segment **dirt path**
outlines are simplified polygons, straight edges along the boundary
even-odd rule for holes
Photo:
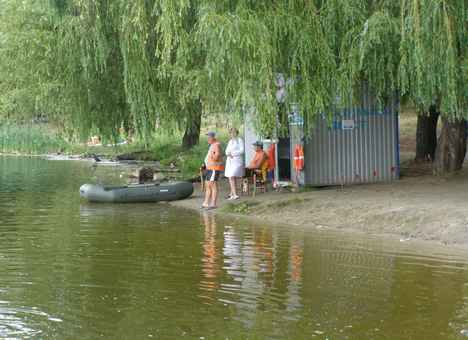
[[[404,177],[399,181],[393,183],[352,186],[341,188],[316,189],[301,193],[280,193],[272,192],[258,195],[255,199],[251,197],[244,197],[234,205],[222,200],[218,213],[235,213],[257,218],[267,221],[295,226],[301,225],[317,228],[328,228],[360,231],[370,234],[398,236],[403,240],[413,239],[437,241],[444,244],[459,245],[468,248],[468,170],[449,178],[439,178],[428,175],[420,175],[425,172],[421,168],[409,177]],[[193,199],[173,203],[177,206],[197,209],[201,203],[201,194],[198,189]],[[225,192],[226,183],[221,184]]]

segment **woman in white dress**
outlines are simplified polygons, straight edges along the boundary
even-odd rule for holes
[[[242,138],[238,137],[238,130],[235,128],[230,128],[230,134],[231,138],[226,148],[226,159],[225,176],[229,179],[230,187],[230,193],[227,200],[235,200],[239,198],[236,191],[236,179],[244,176],[244,161],[243,157],[244,153],[244,142]]]

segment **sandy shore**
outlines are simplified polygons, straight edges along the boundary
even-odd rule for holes
[[[313,228],[324,228],[359,231],[367,234],[397,237],[402,241],[421,240],[433,241],[447,245],[458,245],[468,249],[468,169],[464,172],[448,178],[441,178],[419,173],[404,177],[399,181],[392,183],[350,186],[342,188],[313,189],[303,193],[279,192],[271,192],[260,194],[255,198],[245,197],[233,204],[221,199],[220,208],[214,213],[241,215],[277,224],[283,224],[291,226],[309,226]],[[198,209],[201,204],[201,193],[198,187],[192,199],[171,203],[176,206],[194,209]],[[223,181],[222,185],[223,197],[228,186]]]

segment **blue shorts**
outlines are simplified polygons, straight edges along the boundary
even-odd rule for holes
[[[218,181],[219,177],[220,177],[221,171],[217,170],[207,170],[205,176],[205,180],[210,182],[214,182]]]
[[[269,170],[267,173],[267,179],[271,182],[273,183],[275,178],[274,171],[275,170]]]

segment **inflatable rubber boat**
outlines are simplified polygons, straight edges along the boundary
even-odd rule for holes
[[[192,195],[194,188],[192,183],[188,182],[172,182],[174,183],[154,184],[139,184],[123,186],[105,186],[89,184],[85,184],[80,187],[80,196],[90,202],[121,203],[132,203],[149,202],[170,201],[179,200],[187,198]]]

